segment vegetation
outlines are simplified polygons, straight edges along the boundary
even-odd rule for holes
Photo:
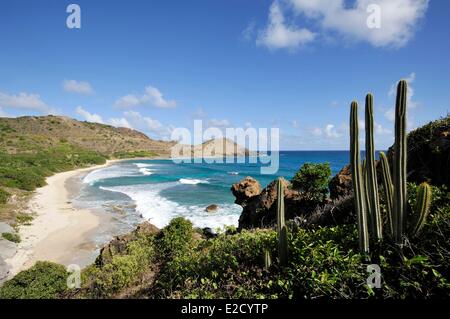
[[[447,185],[409,181],[398,172],[404,168],[404,149],[398,146],[394,157],[393,174],[400,174],[392,179],[388,157],[383,153],[380,157],[381,182],[378,186],[373,169],[377,167],[369,155],[363,168],[359,156],[358,104],[354,102],[351,107],[350,129],[351,137],[351,159],[353,178],[354,206],[357,216],[357,224],[342,224],[327,227],[315,226],[301,227],[293,221],[285,220],[283,182],[279,178],[277,188],[277,226],[273,228],[236,231],[226,230],[211,238],[205,236],[186,219],[176,218],[156,234],[148,235],[140,234],[124,244],[124,250],[113,254],[104,262],[95,263],[82,271],[82,289],[67,290],[66,285],[67,274],[63,266],[40,262],[30,269],[19,274],[0,288],[0,298],[192,298],[296,298],[303,299],[332,298],[394,299],[413,298],[450,298],[450,193]],[[292,181],[295,187],[307,193],[310,198],[327,202],[327,185],[330,174],[329,164],[308,164],[301,168]],[[41,160],[16,162],[18,170],[29,168],[39,176],[47,176],[36,172],[53,168],[64,169],[52,160],[53,165],[35,165]],[[372,119],[372,96],[366,98],[366,123],[368,144],[373,144]],[[381,271],[381,288],[370,285],[368,266],[377,264]],[[397,200],[404,200],[405,215],[401,218],[394,207]],[[406,85],[399,88],[398,106],[403,110]],[[406,196],[395,195],[398,185],[404,185]],[[400,232],[401,246],[397,243],[399,217],[404,230]],[[376,217],[377,211],[388,226],[379,225]],[[397,140],[403,140],[404,129],[397,129]],[[379,201],[369,201],[372,192],[379,194]],[[29,217],[23,216],[16,219],[26,223]],[[371,154],[374,148],[370,145],[366,145]],[[272,263],[272,256],[279,257]],[[17,158],[26,158],[27,153]]]
[[[113,154],[115,158],[121,159],[128,158],[145,158],[154,157],[158,155],[157,153],[150,151],[132,151],[126,152],[122,151],[124,152],[117,152]]]
[[[287,239],[289,259],[284,267],[267,261],[267,255],[276,255],[278,250],[278,237],[276,229],[259,229],[237,233],[224,232],[211,239],[200,238],[189,221],[177,217],[157,235],[142,236],[129,243],[126,252],[113,257],[111,261],[102,266],[94,264],[82,272],[82,289],[69,292],[61,288],[61,282],[43,274],[50,274],[54,266],[50,264],[48,272],[41,269],[33,284],[15,278],[0,289],[0,296],[13,299],[17,296],[41,297],[30,292],[31,288],[52,286],[51,291],[59,291],[62,297],[90,298],[123,296],[135,298],[376,298],[429,298],[450,296],[450,268],[448,262],[450,255],[450,208],[449,193],[446,189],[433,187],[433,191],[440,195],[434,197],[426,224],[418,236],[410,239],[401,253],[396,246],[385,242],[375,243],[372,247],[373,260],[368,262],[364,254],[359,254],[357,245],[358,231],[355,225],[343,225],[332,227],[314,227],[307,229],[299,228],[290,222],[285,226],[289,228]],[[367,284],[367,265],[376,262],[381,268],[382,281],[380,290]],[[416,198],[410,197],[411,204],[415,204]],[[410,188],[414,190],[417,186],[411,183]],[[15,288],[21,292],[11,293]]]
[[[8,199],[10,195],[7,191],[1,188],[0,189],[0,204],[4,204],[7,203]]]
[[[21,239],[19,235],[14,233],[5,232],[3,233],[2,234],[2,238],[6,239],[7,240],[12,242],[17,243],[21,242]]]
[[[67,275],[68,275],[64,266],[49,262],[37,262],[34,266],[27,270],[20,272],[12,279],[6,282],[0,289],[0,299],[49,299],[57,297],[67,289]]]
[[[331,175],[331,171],[329,163],[305,163],[294,176],[291,181],[293,188],[303,191],[310,199],[319,203],[323,202],[326,197],[328,193],[328,185]]]
[[[88,289],[84,289],[84,297],[95,298],[102,298],[110,296],[124,289],[133,285],[138,285],[149,271],[151,271],[151,266],[155,259],[154,252],[154,238],[150,237],[140,236],[138,239],[128,244],[126,249],[126,253],[113,256],[112,260],[105,265],[101,266],[96,264],[91,265],[84,270],[82,274],[82,280]]]

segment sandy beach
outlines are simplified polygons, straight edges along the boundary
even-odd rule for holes
[[[76,262],[81,268],[92,261],[95,248],[91,242],[90,237],[102,223],[100,215],[91,210],[74,208],[71,202],[71,195],[78,192],[81,182],[75,183],[74,180],[79,179],[89,171],[108,166],[117,161],[110,160],[105,164],[59,173],[47,178],[47,185],[36,190],[29,203],[27,213],[33,214],[34,218],[31,225],[20,227],[19,233],[22,240],[17,246],[17,252],[5,262],[9,269],[8,277],[10,278],[19,272],[32,266],[36,261],[45,260],[68,265]]]

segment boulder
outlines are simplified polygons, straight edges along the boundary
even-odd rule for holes
[[[101,249],[98,257],[95,262],[97,265],[102,266],[111,261],[114,256],[122,254],[126,252],[128,244],[133,241],[137,240],[141,236],[149,236],[158,234],[160,230],[155,226],[147,221],[145,221],[137,226],[137,228],[132,232],[127,234],[114,237],[110,242]]]
[[[353,191],[352,188],[352,178],[350,165],[347,165],[332,178],[329,183],[330,197],[332,199],[336,199],[340,197],[345,196],[351,195]]]
[[[218,205],[214,204],[207,206],[205,210],[206,212],[211,213],[217,212],[218,208],[219,208]]]
[[[261,186],[257,180],[251,177],[246,177],[239,182],[235,184],[233,184],[231,188],[232,194],[236,197],[235,202],[236,204],[240,205],[244,203],[254,196],[258,196],[261,192]]]
[[[266,188],[261,191],[259,195],[251,196],[244,201],[236,200],[244,208],[240,216],[238,230],[244,229],[266,227],[276,224],[277,196],[277,180],[273,180]],[[298,215],[312,210],[317,205],[312,205],[310,201],[306,199],[301,192],[291,189],[291,183],[283,178],[282,180],[285,197],[285,209],[286,219],[291,219]],[[240,183],[233,185],[233,186],[241,184],[246,181],[241,181]]]

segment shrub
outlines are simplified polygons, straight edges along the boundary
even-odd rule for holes
[[[154,260],[154,241],[153,236],[146,236],[140,235],[137,240],[128,243],[126,253],[113,256],[112,260],[105,265],[101,266],[95,264],[85,269],[82,274],[85,290],[86,297],[109,297],[119,291],[128,287],[133,284],[138,284],[144,273],[150,269],[151,264]]]
[[[7,203],[8,199],[10,195],[9,193],[1,188],[0,189],[0,204],[4,204]]]
[[[49,262],[37,262],[34,266],[27,270],[20,272],[12,279],[6,282],[0,289],[0,299],[47,299],[56,298],[67,289],[67,274],[65,266]]]
[[[4,232],[6,233],[2,233],[2,237],[7,240],[16,243],[20,243],[21,241],[21,239],[19,235],[14,233]]]
[[[311,200],[314,200],[319,202],[323,202],[328,192],[328,183],[331,176],[331,171],[329,163],[322,163],[318,164],[314,163],[305,163],[299,170],[295,175],[291,181],[293,188],[303,191]]]

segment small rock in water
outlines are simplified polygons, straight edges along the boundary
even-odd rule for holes
[[[216,212],[217,212],[218,208],[219,208],[218,205],[214,204],[207,206],[205,210],[205,211],[209,213]]]

